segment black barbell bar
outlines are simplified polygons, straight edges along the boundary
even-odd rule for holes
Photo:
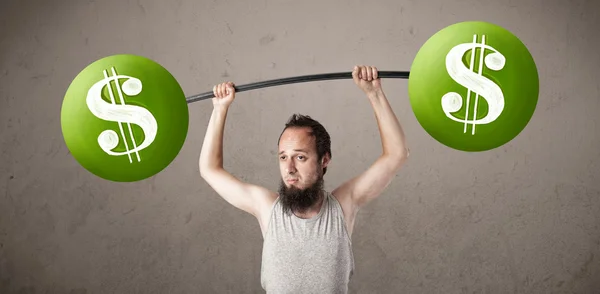
[[[234,86],[236,93],[251,90],[288,84],[308,82],[325,80],[346,79],[352,79],[352,72],[341,72],[337,73],[332,73],[309,75],[300,76],[270,80],[243,85]],[[378,71],[378,78],[394,78],[409,79],[409,71]],[[187,104],[215,97],[213,91],[195,95],[186,98]]]

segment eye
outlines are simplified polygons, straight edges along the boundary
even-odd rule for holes
[[[300,155],[299,157],[298,155],[298,159],[303,160],[304,158],[304,156]]]

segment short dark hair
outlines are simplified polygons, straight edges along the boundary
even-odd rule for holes
[[[320,123],[314,119],[307,115],[297,114],[293,114],[287,121],[283,130],[280,135],[278,140],[277,145],[279,145],[281,137],[286,129],[293,127],[300,127],[298,128],[306,127],[310,128],[310,134],[316,138],[316,146],[318,159],[319,161],[328,153],[330,158],[332,157],[331,150],[331,141],[330,136],[324,126]],[[323,170],[323,175],[327,172],[327,166]]]

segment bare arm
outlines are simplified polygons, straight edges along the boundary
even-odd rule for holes
[[[216,96],[213,100],[214,108],[207,129],[199,160],[200,175],[222,198],[232,205],[257,217],[260,209],[269,205],[267,201],[272,193],[265,188],[243,182],[224,169],[223,164],[223,144],[224,128],[229,107],[235,96],[235,92],[231,86],[228,93],[225,85],[225,83],[215,86],[214,92]]]
[[[405,136],[401,126],[388,101],[386,96],[381,88],[380,82],[377,77],[377,69],[368,67],[358,67],[353,73],[355,81],[365,92],[370,103],[374,111],[380,134],[382,146],[382,154],[365,172],[346,182],[332,192],[338,196],[355,210],[365,205],[380,195],[391,182],[397,172],[405,162],[408,156],[408,149],[405,142]]]
[[[228,111],[228,107],[215,107],[212,112],[207,128],[200,156],[200,172],[203,177],[208,172],[223,169],[223,144],[224,128]]]

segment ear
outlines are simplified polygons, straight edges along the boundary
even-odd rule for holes
[[[330,154],[326,153],[321,160],[321,164],[323,168],[327,167],[331,160]]]

